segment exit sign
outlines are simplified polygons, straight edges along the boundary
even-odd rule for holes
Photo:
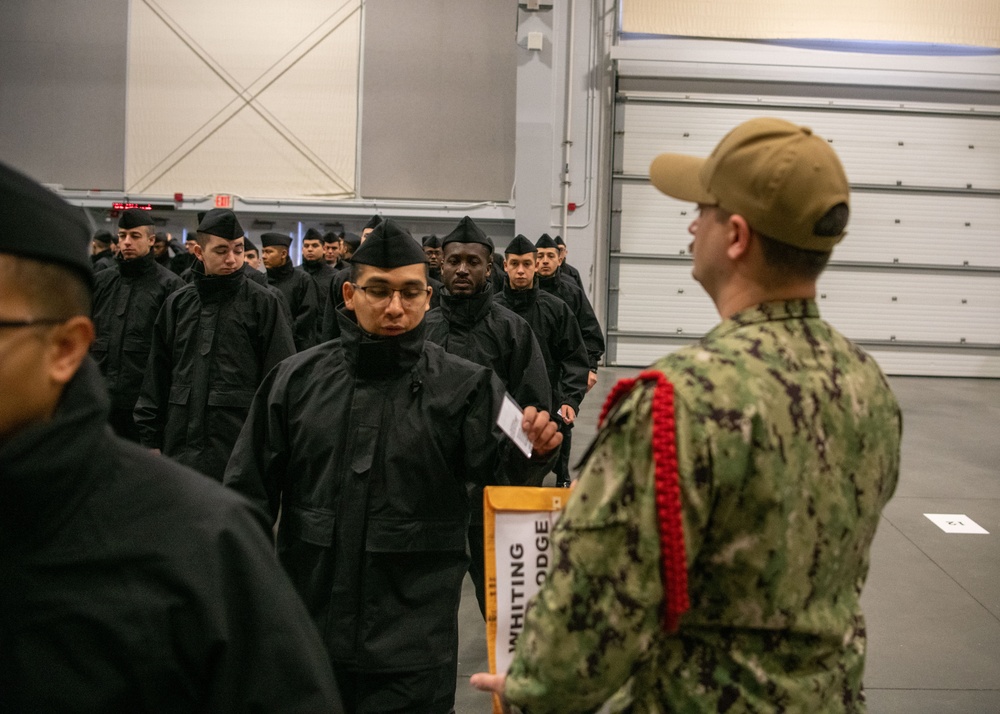
[[[215,208],[219,208],[232,209],[232,196],[227,194],[216,194],[214,204]]]

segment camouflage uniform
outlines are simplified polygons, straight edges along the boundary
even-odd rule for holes
[[[592,711],[615,693],[612,710],[628,707],[635,712],[864,712],[862,681],[866,636],[858,599],[869,567],[869,550],[880,514],[897,484],[901,420],[898,405],[875,361],[820,319],[814,301],[798,300],[757,305],[721,323],[699,342],[654,364],[674,384],[679,475],[691,605],[674,636],[663,631],[659,539],[654,500],[650,386],[636,386],[609,414],[587,456],[583,474],[553,535],[557,559],[527,618],[506,683],[507,700],[530,713]]]

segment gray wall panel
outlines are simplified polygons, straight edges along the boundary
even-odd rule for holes
[[[515,43],[516,3],[491,0],[369,0],[365,6],[360,167],[360,194],[367,198],[509,201],[514,178],[517,47]]]
[[[53,0],[5,0],[0,3],[0,158],[43,182],[60,184],[68,188],[121,190],[123,186],[125,119],[126,56],[128,0],[92,0],[82,3]]]

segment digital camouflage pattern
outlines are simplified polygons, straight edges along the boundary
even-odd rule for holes
[[[527,617],[506,682],[506,699],[529,713],[593,711],[614,695],[611,710],[642,712],[864,712],[862,681],[866,638],[859,598],[869,565],[869,550],[881,512],[894,491],[898,476],[902,414],[877,363],[821,319],[813,300],[766,303],[737,313],[698,342],[655,363],[675,386],[678,461],[691,604],[676,635],[666,635],[662,625],[662,588],[651,447],[651,385],[637,385],[611,412],[588,453],[582,476],[553,535],[557,558]]]

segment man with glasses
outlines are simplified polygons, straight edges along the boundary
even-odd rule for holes
[[[450,712],[453,707],[457,672],[458,606],[467,566],[466,535],[470,509],[468,485],[523,481],[546,472],[560,439],[547,414],[527,406],[522,425],[535,450],[529,460],[503,435],[496,423],[505,390],[491,370],[452,355],[425,339],[425,315],[430,301],[425,254],[409,233],[390,219],[378,226],[353,257],[349,282],[344,287],[346,310],[338,314],[342,337],[293,356],[271,372],[261,386],[226,472],[225,482],[280,520],[277,535],[278,553],[325,639],[346,707],[353,712]]]
[[[158,313],[169,294],[185,286],[184,281],[156,260],[152,248],[154,244],[153,221],[147,210],[129,209],[123,212],[118,223],[120,253],[113,267],[96,275],[93,305],[93,312],[96,335],[91,351],[107,383],[111,400],[110,423],[118,435],[135,442],[139,442],[139,434],[133,418],[133,411],[138,400],[149,357],[154,325]]]
[[[232,210],[212,209],[198,226],[194,282],[169,296],[158,316],[140,400],[134,410],[141,443],[220,481],[251,404],[255,388],[272,367],[295,352],[287,311],[276,294],[247,278],[243,256],[244,231]]]
[[[298,712],[341,711],[323,645],[273,553],[262,514],[243,499],[194,472],[115,436],[107,426],[109,403],[101,374],[87,352],[95,334],[90,318],[91,266],[87,251],[89,228],[81,213],[29,179],[0,164],[0,202],[4,207],[5,229],[0,234],[0,709],[7,711],[125,711]]]

